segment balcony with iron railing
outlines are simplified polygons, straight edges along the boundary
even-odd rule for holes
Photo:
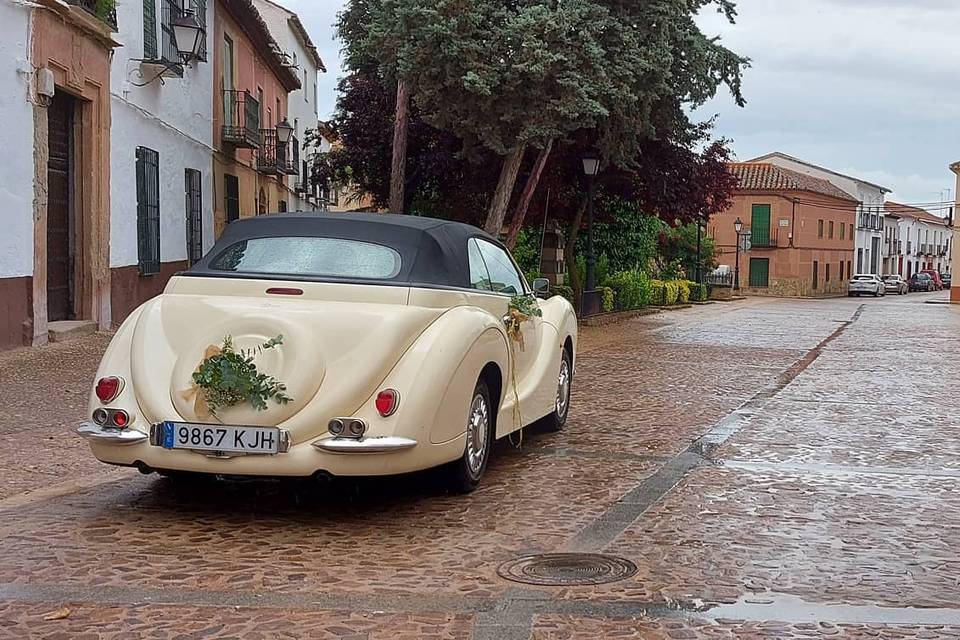
[[[248,148],[255,149],[261,146],[260,114],[260,103],[247,91],[223,90],[223,104],[224,120],[222,130],[222,141],[236,148]]]
[[[754,228],[750,230],[750,241],[752,249],[772,249],[778,247],[778,233],[779,229],[776,227],[772,228]]]
[[[291,162],[290,145],[279,142],[276,129],[260,129],[261,144],[257,156],[257,171],[269,175],[295,175],[297,171],[296,165]],[[295,143],[296,139],[290,141]]]
[[[118,26],[115,7],[113,3],[100,0],[66,0],[68,4],[76,6],[97,18],[116,31]]]

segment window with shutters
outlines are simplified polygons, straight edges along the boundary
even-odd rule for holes
[[[156,274],[160,272],[160,208],[159,185],[159,157],[156,151],[143,147],[138,147],[136,153],[137,220],[138,242],[138,260],[139,272],[141,276]]]
[[[769,286],[769,258],[751,258],[749,265],[749,286],[752,288],[765,288]]]
[[[759,247],[767,247],[771,246],[770,220],[771,218],[771,205],[767,204],[752,205],[751,228],[751,245]]]
[[[202,176],[199,170],[187,168],[185,172],[185,202],[187,242],[187,254],[189,263],[193,264],[201,259],[203,255],[202,228]]]
[[[144,58],[148,60],[154,60],[158,58],[157,17],[157,0],[143,0],[143,24],[144,46]]]
[[[207,11],[206,4],[207,0],[190,0],[190,8],[195,15],[203,31],[201,42],[198,52],[197,60],[204,62],[208,61],[207,32]]]
[[[239,183],[238,177],[234,175],[225,174],[224,179],[224,207],[226,222],[229,223],[238,220],[240,216]]]

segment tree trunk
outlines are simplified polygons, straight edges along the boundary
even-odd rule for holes
[[[392,155],[389,207],[392,213],[404,213],[405,196],[406,165],[408,130],[408,116],[409,100],[406,82],[400,79],[397,86],[396,109]]]
[[[511,222],[505,244],[512,251],[516,243],[517,237],[523,223],[546,163],[552,150],[553,140],[549,140],[547,144],[539,153],[531,173],[527,181],[519,203]]]
[[[502,168],[497,187],[494,193],[488,212],[484,228],[491,236],[498,237],[501,231],[506,214],[516,181],[518,172],[525,152],[525,145],[521,145],[504,157]]]
[[[564,259],[567,269],[570,285],[574,292],[574,299],[579,301],[582,288],[576,266],[576,260],[575,249],[579,231],[583,221],[583,217],[586,211],[588,200],[584,197],[578,207],[570,226],[566,245],[564,249]]]

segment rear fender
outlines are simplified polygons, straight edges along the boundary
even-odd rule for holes
[[[447,312],[431,325],[406,352],[381,386],[398,390],[401,398],[399,410],[392,416],[384,418],[377,413],[374,405],[376,393],[365,403],[360,415],[370,418],[370,435],[401,435],[432,444],[440,444],[456,439],[465,433],[470,401],[481,372],[487,364],[493,363],[501,372],[501,388],[489,390],[501,400],[496,408],[498,414],[504,397],[509,362],[507,339],[501,323],[485,311],[474,307],[457,307]]]
[[[118,376],[125,382],[121,391],[116,399],[107,404],[111,407],[124,409],[131,415],[130,427],[148,433],[150,426],[145,418],[132,383],[133,375],[131,359],[132,342],[138,320],[148,302],[136,309],[123,323],[112,339],[102,358],[95,378],[91,385],[88,403],[88,412],[85,419],[90,419],[95,408],[104,406],[97,397],[95,391],[96,381],[106,376]]]

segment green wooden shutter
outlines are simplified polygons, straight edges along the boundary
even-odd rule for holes
[[[239,182],[237,176],[226,174],[224,176],[225,187],[224,194],[225,202],[224,202],[226,221],[228,223],[238,220],[240,216],[239,187]]]
[[[770,229],[771,205],[768,204],[752,205],[751,240],[752,246],[765,247],[770,246]]]
[[[160,272],[160,220],[159,197],[159,157],[156,151],[138,146],[136,154],[137,218],[138,244],[138,265],[141,276],[156,274]]]
[[[144,58],[150,60],[154,60],[158,58],[157,26],[156,5],[156,0],[143,0],[143,18],[144,40]]]
[[[749,286],[752,288],[766,288],[769,284],[769,259],[765,258],[751,258],[749,265]]]

